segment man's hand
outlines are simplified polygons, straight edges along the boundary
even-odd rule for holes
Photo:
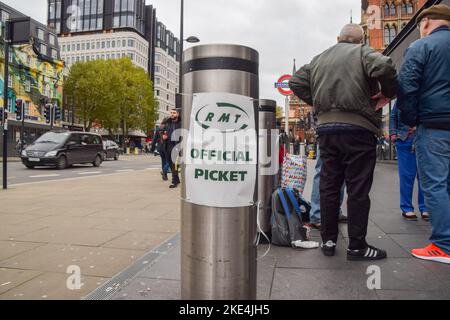
[[[373,100],[377,100],[377,104],[375,108],[375,111],[377,111],[384,107],[386,105],[391,101],[391,99],[386,97],[380,92],[379,93],[372,97],[370,98]]]
[[[390,141],[393,143],[395,143],[397,138],[396,135],[397,134],[394,134],[390,135]]]

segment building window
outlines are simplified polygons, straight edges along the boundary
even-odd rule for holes
[[[128,42],[128,46],[130,47],[134,47],[134,40],[133,39],[129,39]]]
[[[40,47],[40,53],[46,55],[47,55],[47,46],[43,44],[41,44]]]
[[[384,7],[384,16],[386,17],[390,16],[390,8],[389,4],[386,3]]]
[[[86,44],[86,50],[90,50],[90,44],[88,41]]]
[[[160,90],[156,90],[156,95],[159,96],[160,96]]]
[[[126,41],[124,38],[122,41],[122,47],[126,47]]]
[[[78,42],[77,47],[77,51],[80,51],[80,44]]]
[[[407,14],[407,6],[405,2],[403,0],[401,7],[401,12],[403,16]]]
[[[52,58],[55,59],[59,58],[58,57],[57,52],[57,50],[53,49],[51,50],[52,54]]]
[[[414,13],[413,6],[411,2],[408,2],[407,7],[407,13],[408,15],[412,15]]]
[[[9,12],[5,11],[6,10],[1,10],[1,21],[5,22],[6,21],[8,20],[10,16]]]
[[[392,42],[397,35],[397,28],[394,24],[391,28],[390,37],[390,43]]]
[[[50,34],[49,35],[49,42],[51,46],[52,44],[54,47],[56,43],[56,39],[54,35]]]
[[[390,42],[390,28],[387,24],[384,29],[384,42],[385,46],[388,46]]]
[[[37,35],[38,39],[43,40],[41,41],[45,41],[45,35],[44,30],[38,28],[37,31]]]
[[[395,4],[391,4],[390,9],[390,15],[392,16],[396,16],[396,8]]]

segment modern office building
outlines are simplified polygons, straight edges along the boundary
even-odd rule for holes
[[[150,5],[146,6],[144,0],[48,0],[48,26],[56,29],[59,37],[62,58],[69,66],[78,61],[87,61],[97,59],[113,59],[128,56],[135,65],[141,67],[152,75],[154,51],[156,17],[154,8]]]
[[[9,154],[13,155],[15,144],[21,137],[21,122],[16,120],[16,101],[23,100],[25,111],[24,115],[25,121],[24,132],[25,142],[32,142],[51,127],[45,122],[43,109],[46,103],[51,103],[58,106],[62,106],[63,77],[65,72],[63,63],[60,59],[57,34],[46,26],[21,13],[13,8],[0,2],[0,19],[2,24],[8,20],[13,24],[12,33],[16,44],[10,48],[9,62],[8,97],[7,101]],[[0,37],[0,71],[4,70],[5,60],[3,31]],[[4,71],[0,72],[0,106],[4,107]],[[63,125],[58,121],[57,126]]]
[[[175,96],[179,91],[180,47],[179,41],[161,22],[157,22],[157,32],[155,52],[155,78],[154,82],[155,96],[159,103],[159,122],[168,116],[172,108],[175,108]]]
[[[145,69],[154,83],[155,95],[159,103],[161,115],[160,119],[164,118],[175,104],[175,95],[178,91],[179,55],[179,40],[162,23],[157,21],[155,8],[151,5],[145,5],[145,0],[48,0],[48,26],[56,29],[61,47],[61,57],[69,66],[78,61],[88,61],[98,59],[113,59],[128,56],[134,64]]]

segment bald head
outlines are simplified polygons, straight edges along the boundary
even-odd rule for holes
[[[338,42],[340,42],[344,41],[353,43],[357,44],[362,43],[362,42],[364,38],[364,31],[362,27],[360,25],[356,24],[346,24],[342,29],[340,34],[338,38]]]

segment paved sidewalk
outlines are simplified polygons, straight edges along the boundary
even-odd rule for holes
[[[169,190],[168,183],[162,182],[158,169],[153,169],[102,176],[18,186],[0,192],[0,299],[80,299],[107,281],[179,231],[179,190]],[[66,285],[68,277],[67,268],[72,265],[80,266],[83,286],[80,290],[69,290]]]
[[[318,249],[302,251],[272,246],[268,255],[258,262],[258,299],[288,299],[450,299],[450,266],[441,264],[423,261],[413,258],[408,251],[412,248],[427,245],[430,229],[429,223],[423,221],[415,222],[407,222],[401,219],[398,206],[399,200],[398,190],[399,186],[396,166],[380,163],[376,168],[374,185],[372,193],[372,209],[368,235],[368,242],[387,250],[389,258],[385,260],[371,263],[347,262],[345,253],[347,242],[346,225],[341,225],[341,232],[336,256],[331,258],[324,257]],[[180,299],[180,238],[176,237],[171,239],[170,246],[164,246],[154,251],[160,255],[151,262],[140,266],[141,271],[126,281],[116,285],[122,285],[111,298],[117,300],[140,299]],[[378,265],[381,270],[381,290],[368,290],[366,269],[372,265]],[[309,197],[311,190],[313,161],[309,163],[309,182],[304,196]],[[258,249],[260,257],[266,250],[267,245],[263,245]],[[319,241],[319,233],[314,231],[314,238]]]

